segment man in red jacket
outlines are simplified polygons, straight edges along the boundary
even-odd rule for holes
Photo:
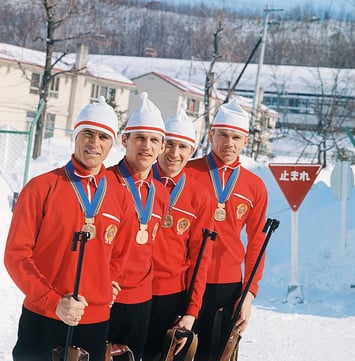
[[[135,205],[136,215],[130,219],[130,232],[135,237],[124,274],[117,278],[121,289],[111,310],[109,341],[113,344],[127,345],[132,351],[136,361],[141,359],[145,345],[147,333],[152,295],[153,266],[152,261],[152,247],[157,235],[158,230],[163,222],[169,203],[169,194],[163,185],[153,178],[152,165],[164,149],[165,126],[159,110],[150,100],[146,93],[141,93],[142,103],[141,107],[134,112],[128,121],[122,137],[122,143],[126,150],[124,158],[116,165],[110,168],[111,173],[116,177],[116,182],[123,185],[128,189],[131,196],[130,202]]]
[[[187,166],[187,171],[202,183],[207,184],[211,196],[214,200],[214,210],[215,229],[218,234],[217,241],[213,244],[212,259],[208,270],[206,290],[197,326],[197,332],[199,336],[199,346],[195,360],[207,361],[209,356],[211,341],[211,334],[213,326],[213,319],[217,310],[221,308],[232,313],[243,287],[247,282],[253,266],[256,260],[265,237],[262,231],[266,221],[267,193],[264,183],[260,178],[241,165],[239,155],[248,144],[249,120],[248,113],[242,109],[236,99],[221,106],[214,119],[209,134],[209,140],[213,150],[201,159],[192,159]],[[242,308],[238,322],[240,334],[246,329],[251,313],[251,304],[258,291],[258,281],[262,278],[263,261],[256,274]],[[241,238],[241,232],[245,225],[247,236],[246,248],[244,248]],[[244,265],[244,274],[241,272]]]
[[[72,345],[83,348],[90,353],[90,360],[100,361],[104,359],[110,309],[118,287],[117,281],[124,268],[131,245],[128,219],[134,217],[134,210],[129,201],[129,195],[124,188],[108,181],[103,163],[116,139],[118,124],[117,118],[112,108],[100,97],[99,103],[89,104],[80,113],[74,125],[75,149],[70,161],[66,165],[31,179],[21,192],[15,207],[5,250],[5,265],[11,277],[24,294],[25,298],[19,324],[17,342],[13,351],[14,361],[51,361],[52,350],[58,346],[65,346],[68,326],[74,326]],[[90,238],[86,243],[81,275],[78,300],[72,297],[79,252],[72,252],[73,233],[81,231],[90,232]]]
[[[152,309],[146,351],[143,360],[155,360],[157,355],[162,351],[167,330],[173,326],[185,329],[191,330],[200,310],[206,281],[208,263],[211,255],[211,240],[206,243],[192,292],[191,299],[186,299],[192,276],[197,262],[202,240],[202,230],[213,228],[213,212],[212,203],[207,191],[204,187],[184,172],[184,167],[194,151],[195,143],[195,131],[193,123],[187,116],[183,106],[176,116],[170,117],[165,124],[167,132],[165,150],[158,158],[158,162],[153,165],[154,176],[163,183],[170,193],[170,206],[165,220],[153,246],[153,262],[154,268]],[[175,354],[181,350],[183,343],[176,347]]]

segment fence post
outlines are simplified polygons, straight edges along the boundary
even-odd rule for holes
[[[42,112],[45,105],[45,100],[43,99],[42,98],[39,104],[37,112],[31,124],[30,128],[29,137],[28,141],[26,158],[25,169],[24,173],[23,186],[27,183],[27,182],[29,167],[30,160],[32,149],[33,134],[36,127],[37,122]]]
[[[354,147],[355,147],[355,139],[353,135],[352,134],[350,127],[345,127],[344,129],[348,136],[350,140]]]

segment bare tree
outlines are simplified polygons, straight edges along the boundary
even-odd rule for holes
[[[213,72],[213,68],[216,61],[220,56],[218,49],[218,34],[223,30],[220,21],[218,27],[213,34],[214,39],[213,43],[214,45],[214,51],[212,57],[211,63],[210,63],[208,71],[206,72],[204,94],[204,134],[198,146],[196,151],[202,148],[203,154],[207,154],[207,145],[208,131],[210,124],[210,99],[213,86],[216,80],[215,77],[215,73]]]
[[[79,9],[76,4],[76,0],[67,0],[63,1],[55,0],[42,0],[42,5],[43,5],[46,17],[46,34],[45,38],[38,37],[38,40],[43,40],[46,44],[45,61],[45,65],[40,88],[40,98],[39,103],[43,99],[47,105],[49,94],[49,89],[51,81],[53,81],[55,77],[64,72],[78,71],[81,69],[74,69],[70,71],[54,72],[52,71],[58,63],[64,58],[67,53],[64,51],[55,59],[53,59],[53,54],[57,43],[63,43],[86,36],[90,33],[80,33],[76,35],[70,35],[57,38],[56,34],[58,30],[64,23],[77,14]],[[46,104],[44,109],[40,118],[37,123],[32,157],[35,159],[41,155],[42,143],[45,125],[46,114]]]
[[[330,150],[335,150],[338,159],[342,157],[343,149],[341,145],[341,139],[345,136],[343,130],[346,125],[353,121],[355,114],[355,103],[354,99],[351,95],[351,85],[355,80],[349,78],[345,69],[333,71],[329,78],[329,73],[325,74],[318,68],[316,76],[317,76],[319,84],[315,85],[307,85],[313,89],[314,94],[318,94],[312,104],[312,108],[316,122],[315,130],[308,135],[303,132],[298,132],[303,138],[307,145],[311,145],[316,146],[318,163],[324,168],[327,166],[327,157]]]

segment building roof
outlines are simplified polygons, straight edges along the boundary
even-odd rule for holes
[[[204,96],[204,86],[202,85],[196,84],[170,76],[169,75],[157,72],[148,72],[150,73],[143,74],[139,76],[132,79],[134,81],[141,78],[148,76],[152,74],[158,77],[177,88],[183,92],[189,94],[196,95],[203,98]],[[222,100],[221,96],[219,95],[222,95],[218,93],[216,94],[212,94],[212,97]]]
[[[263,89],[265,93],[312,94],[312,95],[321,94],[334,94],[334,84],[336,80],[338,91],[342,92],[346,96],[355,96],[355,69],[328,68],[278,65],[271,65],[263,64],[260,70],[259,84]],[[168,76],[197,84],[204,85],[206,74],[211,63],[193,58],[189,60],[123,56],[90,55],[90,57],[104,64],[109,64],[125,76],[131,79],[150,72],[162,73]],[[229,83],[233,84],[240,74],[245,64],[239,63],[216,62],[212,70],[217,74],[218,89],[227,89]],[[258,64],[248,64],[236,88],[236,92],[244,90],[254,91],[255,87],[257,70]]]
[[[43,67],[45,66],[45,53],[40,51],[20,47],[13,45],[2,43],[0,43],[0,59],[36,66]],[[122,83],[128,85],[135,85],[132,81],[123,75],[109,64],[101,63],[97,62],[89,57],[85,70],[82,72],[84,75],[103,79],[110,81]],[[58,61],[54,68],[57,71],[65,72],[72,70],[75,66],[76,54],[67,54],[62,59],[58,60],[62,53],[53,53],[53,61],[59,60]]]
[[[187,94],[199,96],[200,98],[204,98],[204,85],[195,84],[190,82],[169,76],[168,75],[156,72],[150,72],[131,79],[134,81],[141,78],[149,76],[150,74],[154,75],[158,77]],[[250,112],[252,109],[252,99],[248,98],[238,95],[238,100],[242,107]],[[225,100],[227,93],[226,91],[215,90],[211,97],[218,99],[221,103]],[[271,109],[264,105],[261,105],[261,110],[265,112],[274,117],[278,117],[279,115],[277,112]]]

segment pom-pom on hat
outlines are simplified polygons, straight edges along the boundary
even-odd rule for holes
[[[142,100],[142,104],[140,108],[133,112],[131,116],[128,120],[124,133],[142,132],[146,132],[159,133],[164,137],[166,132],[164,121],[161,115],[160,111],[154,103],[148,98],[148,94],[146,92],[142,92],[140,96]]]
[[[237,100],[238,99],[234,99],[228,103],[221,105],[212,123],[211,129],[227,129],[239,132],[247,136],[249,132],[249,117],[247,112],[243,109],[242,109]]]
[[[113,143],[117,140],[118,125],[118,121],[117,116],[111,106],[107,104],[105,98],[102,96],[100,96],[97,103],[89,104],[82,109],[74,125],[73,135],[74,139],[82,129],[92,129],[103,132],[109,135],[112,139]]]
[[[186,104],[183,103],[175,116],[170,116],[165,123],[166,131],[166,139],[176,140],[184,142],[190,145],[194,148],[195,146],[195,130],[193,122],[190,120],[185,111],[187,107]]]

